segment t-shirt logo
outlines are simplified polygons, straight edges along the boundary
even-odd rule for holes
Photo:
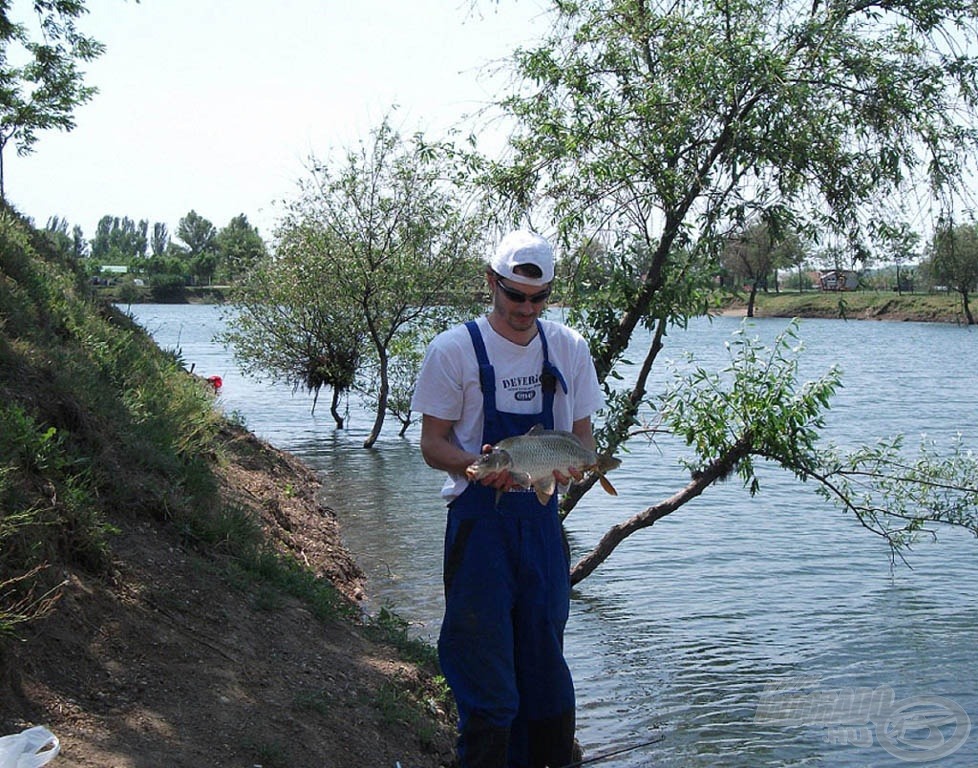
[[[528,402],[534,400],[540,387],[540,376],[539,374],[530,376],[521,376],[508,378],[504,378],[501,382],[503,390],[512,397],[516,402]]]

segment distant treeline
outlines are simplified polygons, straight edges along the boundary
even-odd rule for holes
[[[219,228],[192,209],[179,222],[173,239],[165,223],[155,222],[150,230],[150,221],[107,215],[99,219],[94,236],[88,240],[80,226],[71,226],[68,221],[59,217],[50,217],[44,230],[57,250],[66,255],[76,257],[92,277],[122,272],[133,278],[158,286],[206,285],[232,282],[267,253],[267,246],[256,228],[250,224],[245,214],[237,215],[224,228]]]

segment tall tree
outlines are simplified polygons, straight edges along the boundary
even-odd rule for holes
[[[883,250],[884,258],[895,265],[896,277],[896,290],[901,296],[907,281],[904,275],[900,275],[903,265],[917,258],[920,239],[919,233],[915,232],[907,222],[902,221],[894,223],[885,222],[880,226],[883,234]],[[910,285],[912,291],[912,279]]]
[[[944,221],[938,228],[932,240],[930,260],[926,263],[926,268],[932,279],[947,286],[961,297],[963,311],[968,325],[975,325],[975,318],[970,306],[969,296],[978,289],[978,223],[972,222],[955,225]]]
[[[103,263],[132,265],[146,256],[148,222],[141,219],[138,223],[127,217],[114,217],[106,214],[99,221],[96,228],[96,233],[91,245],[93,258]]]
[[[708,298],[708,284],[690,277],[712,272],[729,227],[760,214],[813,239],[833,235],[845,239],[858,255],[868,252],[869,204],[918,183],[937,191],[959,184],[962,161],[974,150],[978,60],[968,41],[975,39],[978,5],[951,0],[841,0],[832,3],[771,0],[725,0],[722,4],[657,0],[580,0],[553,3],[554,28],[540,43],[515,54],[517,90],[500,105],[517,122],[508,159],[486,164],[488,180],[516,220],[539,208],[552,212],[570,248],[604,232],[635,279],[619,281],[613,290],[578,292],[570,298],[572,319],[590,335],[599,376],[608,383],[608,418],[597,434],[608,451],[628,438],[643,407],[654,408],[645,389],[667,327],[703,310]],[[634,386],[619,393],[609,379],[640,324],[655,330]],[[716,440],[711,447],[719,458],[738,459],[728,444]],[[650,254],[648,269],[637,271],[628,254]],[[565,498],[569,510],[580,491]]]
[[[216,234],[215,246],[218,253],[219,265],[222,275],[232,282],[256,265],[267,253],[266,246],[257,229],[249,223],[246,215],[242,213],[235,217]]]
[[[176,233],[176,237],[184,243],[189,253],[193,257],[214,250],[217,233],[217,228],[209,221],[194,210],[190,210],[188,214],[179,220]]]
[[[9,144],[16,146],[19,156],[33,152],[40,131],[54,129],[69,131],[75,127],[74,111],[94,96],[98,89],[83,85],[83,72],[78,68],[79,63],[92,61],[104,52],[104,45],[77,30],[76,20],[87,12],[83,0],[34,0],[32,5],[37,18],[38,38],[32,37],[27,24],[12,21],[9,16],[9,0],[1,0],[0,5],[0,200],[6,200],[3,154]]]
[[[152,256],[158,258],[163,257],[167,252],[170,242],[169,234],[166,224],[161,222],[154,222],[150,243],[150,248]]]
[[[217,228],[209,221],[194,210],[190,210],[178,223],[176,235],[186,246],[186,259],[189,265],[190,272],[197,278],[205,282],[212,280],[218,264],[217,249]]]

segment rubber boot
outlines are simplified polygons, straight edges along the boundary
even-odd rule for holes
[[[509,728],[494,725],[478,717],[470,717],[462,731],[459,741],[460,768],[507,768],[509,743]]]

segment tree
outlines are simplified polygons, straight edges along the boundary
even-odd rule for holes
[[[167,251],[170,243],[169,235],[166,224],[161,222],[155,222],[153,226],[152,236],[150,242],[151,253],[153,257],[163,257]]]
[[[913,230],[907,222],[888,223],[886,222],[882,225],[884,256],[895,265],[896,275],[896,290],[901,296],[907,282],[906,275],[901,275],[901,269],[904,264],[916,258],[920,235]],[[912,279],[910,283],[912,291]]]
[[[99,220],[91,246],[91,257],[103,264],[119,264],[132,266],[146,258],[148,221],[141,220],[137,223],[127,217],[118,218],[107,214]]]
[[[722,258],[726,271],[750,285],[747,312],[747,317],[753,317],[757,290],[762,287],[766,291],[769,279],[776,274],[778,269],[797,264],[804,259],[804,251],[797,236],[792,233],[782,233],[763,221],[749,226],[742,232],[729,236],[724,246]]]
[[[978,288],[978,224],[972,222],[955,225],[943,221],[938,228],[932,240],[930,261],[925,265],[933,280],[943,284],[961,296],[963,310],[968,325],[975,325],[975,319],[970,307],[969,295]]]
[[[570,318],[587,333],[608,398],[606,422],[596,431],[604,451],[616,450],[638,425],[642,407],[654,407],[645,390],[668,326],[683,323],[710,303],[709,285],[701,275],[714,273],[726,230],[754,217],[778,221],[805,239],[842,238],[858,260],[868,253],[872,201],[898,195],[918,182],[938,192],[961,184],[961,163],[975,147],[976,57],[964,44],[974,38],[977,6],[952,0],[878,2],[854,0],[827,3],[732,0],[721,3],[581,0],[554,3],[554,30],[538,44],[515,54],[517,90],[500,104],[516,123],[509,158],[483,164],[486,180],[515,220],[541,208],[554,216],[568,248],[577,249],[597,233],[614,233],[609,242],[630,275],[595,293],[573,292]],[[639,324],[654,330],[635,383],[625,392],[616,391],[613,375]],[[725,442],[711,441],[718,467],[735,467],[744,457]],[[584,483],[564,498],[567,513],[588,486]],[[631,255],[648,255],[648,269],[636,271]]]
[[[190,273],[204,282],[210,282],[217,268],[218,261],[217,254],[217,228],[209,221],[192,210],[178,222],[176,235],[186,246],[186,260],[189,266]]]
[[[392,378],[397,371],[411,371],[398,351],[416,349],[434,332],[474,311],[482,273],[472,254],[482,253],[482,221],[466,210],[455,184],[460,175],[448,148],[426,143],[420,134],[404,141],[386,118],[370,137],[335,162],[312,161],[309,177],[301,181],[299,197],[288,204],[287,213],[276,229],[276,260],[287,261],[292,283],[273,294],[276,300],[267,303],[251,289],[237,301],[254,315],[254,325],[296,326],[293,336],[268,350],[263,360],[251,333],[237,339],[236,351],[247,343],[258,369],[287,371],[295,385],[312,355],[320,355],[330,378],[338,370],[345,385],[349,364],[366,374],[363,383],[375,405],[375,421],[364,444],[368,448],[379,438],[388,409],[404,410],[390,394],[401,389]],[[339,345],[343,339],[356,339],[356,358],[350,363],[350,350]],[[304,313],[318,307],[322,317],[314,322],[303,322]],[[304,352],[302,348],[304,334],[314,335]],[[275,364],[272,355],[294,356]],[[338,386],[325,376],[315,381]]]
[[[92,61],[104,52],[104,45],[78,31],[75,21],[87,11],[82,0],[34,0],[33,5],[40,32],[40,41],[31,38],[27,25],[13,22],[8,15],[8,2],[0,2],[0,200],[6,200],[3,154],[9,144],[14,143],[20,156],[33,152],[40,131],[54,129],[69,131],[75,127],[74,110],[92,99],[98,89],[83,85],[83,74],[78,67],[78,63]],[[22,64],[11,63],[22,60]]]
[[[934,444],[923,442],[914,461],[902,456],[902,437],[892,437],[872,446],[845,451],[820,445],[819,434],[830,398],[841,383],[841,373],[834,367],[818,379],[799,384],[797,324],[793,323],[768,347],[747,336],[743,327],[729,346],[730,366],[719,374],[699,368],[675,379],[662,398],[663,425],[682,435],[696,454],[686,462],[692,478],[684,488],[663,501],[649,507],[609,530],[595,547],[572,568],[572,583],[585,579],[628,535],[650,526],[705,491],[711,484],[737,474],[753,496],[761,487],[754,469],[756,460],[775,462],[803,481],[815,480],[817,493],[853,514],[866,529],[884,538],[897,556],[933,523],[964,528],[978,536],[978,461],[957,441],[948,456],[937,456]]]
[[[216,234],[214,243],[218,254],[219,267],[226,278],[232,282],[256,265],[266,254],[266,247],[257,229],[249,223],[246,215],[242,213],[234,218]]]
[[[341,397],[353,387],[365,342],[365,333],[362,322],[331,284],[320,279],[330,268],[330,260],[320,248],[307,248],[308,241],[294,240],[279,248],[275,258],[266,257],[249,271],[242,282],[233,286],[226,326],[230,329],[219,337],[233,349],[235,357],[245,373],[255,376],[267,375],[276,381],[288,383],[296,392],[300,387],[315,394],[313,411],[323,385],[332,388],[331,413],[338,428],[345,426],[338,407]]]

